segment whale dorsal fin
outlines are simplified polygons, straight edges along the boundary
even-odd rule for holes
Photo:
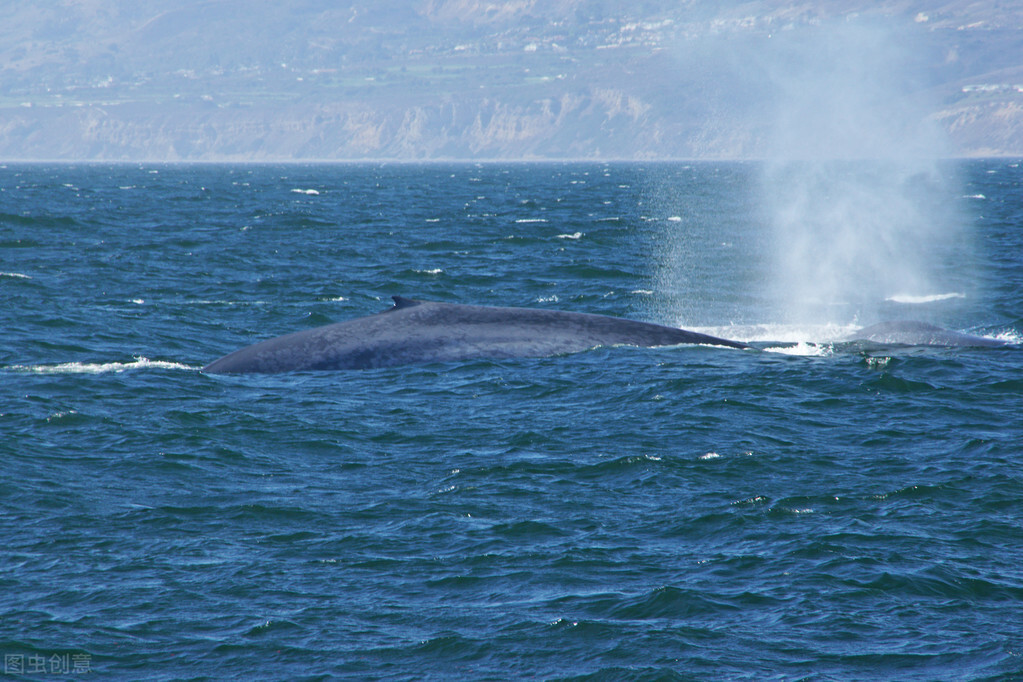
[[[423,302],[417,300],[399,296],[392,296],[394,303],[394,309],[396,310],[420,305]]]

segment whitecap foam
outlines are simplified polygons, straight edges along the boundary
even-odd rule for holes
[[[999,332],[989,337],[997,340],[1016,345],[1023,345],[1023,334],[1014,330],[1004,330],[1006,331]]]
[[[694,327],[684,324],[676,324],[674,325],[707,335],[758,345],[763,351],[793,356],[814,357],[831,357],[834,353],[834,344],[849,337],[858,327],[854,325],[825,324],[819,325],[771,324]]]
[[[28,275],[22,273],[12,272],[0,272],[0,277],[5,277],[23,279],[32,279],[32,277]]]
[[[296,188],[291,190],[292,193],[296,193],[305,195],[314,196],[321,194],[318,190],[314,189],[306,189]]]
[[[75,362],[63,363],[52,365],[13,365],[6,369],[13,371],[37,374],[98,374],[114,372],[118,373],[126,371],[144,369],[178,369],[196,371],[201,368],[174,362],[164,361],[154,361],[144,357],[139,357],[131,362],[92,363]]]
[[[576,240],[581,239],[584,235],[580,232],[576,232],[571,234],[561,234],[557,235],[557,238],[562,239],[567,239]]]
[[[833,355],[833,346],[830,344],[820,344],[802,341],[791,345],[765,347],[763,351],[787,355],[805,357],[827,357]]]
[[[522,219],[516,219],[514,222],[518,224],[548,223],[547,219],[541,218],[524,218]]]
[[[891,361],[891,357],[883,356],[870,356],[865,358],[865,362],[868,367],[873,370],[883,370],[887,368]]]
[[[683,324],[677,325],[702,333],[723,338],[732,339],[748,343],[777,343],[778,347],[787,349],[794,354],[802,354],[800,350],[791,350],[795,346],[804,345],[806,353],[817,354],[810,346],[828,347],[835,342],[846,339],[860,327],[858,325],[822,324],[813,325],[803,324],[781,324],[735,325],[715,327],[688,327]]]
[[[414,272],[421,274],[438,275],[443,273],[443,269],[439,268],[432,269],[415,269]]]
[[[904,304],[922,304],[936,302],[953,299],[962,299],[966,298],[966,294],[959,292],[950,292],[946,293],[924,295],[902,294],[898,294],[885,298],[886,301]]]
[[[855,338],[863,325],[853,323],[847,324],[832,323],[815,325],[780,324],[738,325],[711,327],[696,327],[679,324],[674,325],[709,335],[753,344],[767,352],[796,356],[815,357],[829,357],[835,354],[835,346]],[[988,338],[1013,344],[1020,344],[1023,339],[1023,334],[1010,328],[1004,331],[988,333],[974,332]]]
[[[253,305],[257,306],[270,305],[270,302],[261,300],[245,301],[220,300],[216,299],[209,300],[203,299],[194,299],[182,301],[185,305],[212,305],[235,306],[244,306]]]

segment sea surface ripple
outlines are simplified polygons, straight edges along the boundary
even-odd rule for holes
[[[273,376],[206,376],[197,370],[208,361],[256,340],[385,309],[394,294],[446,301],[595,312],[757,336],[782,324],[762,314],[763,234],[750,192],[755,164],[589,164],[516,165],[121,166],[11,165],[0,168],[0,532],[0,646],[7,676],[32,680],[93,672],[104,679],[842,679],[1019,679],[1023,674],[1023,350],[1009,348],[844,348],[810,339],[821,352],[779,353],[696,347],[654,349],[600,348],[570,356]],[[957,205],[970,220],[977,247],[966,264],[978,284],[967,293],[882,302],[969,331],[1018,341],[1023,330],[1023,171],[1012,161],[960,163],[963,190]],[[675,291],[666,286],[666,259],[691,256]]]

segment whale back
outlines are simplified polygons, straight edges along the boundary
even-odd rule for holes
[[[628,345],[649,347],[685,344],[705,344],[744,348],[745,344],[671,327],[607,316],[538,309],[479,306],[431,302],[394,296],[395,306],[383,312],[273,338],[236,351],[206,366],[202,371],[210,373],[277,373],[290,371],[360,369],[420,363],[547,356],[575,352],[606,345]]]
[[[915,321],[887,321],[863,328],[854,334],[851,340],[860,341],[869,341],[873,343],[924,346],[942,346],[951,347],[955,346],[998,347],[1006,345],[1004,341],[945,329],[931,324]]]

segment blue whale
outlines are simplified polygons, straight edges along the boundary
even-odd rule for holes
[[[581,351],[600,346],[621,345],[652,347],[686,344],[705,344],[747,349],[746,344],[672,327],[600,315],[522,308],[477,306],[423,301],[394,296],[394,307],[383,312],[265,340],[222,357],[203,368],[205,373],[276,373],[311,370],[338,370],[376,368],[421,363],[550,356]]]
[[[948,330],[926,323],[914,321],[889,321],[866,327],[854,333],[848,340],[853,341],[865,341],[886,345],[935,346],[954,347],[1001,347],[1009,344],[1005,341]]]

